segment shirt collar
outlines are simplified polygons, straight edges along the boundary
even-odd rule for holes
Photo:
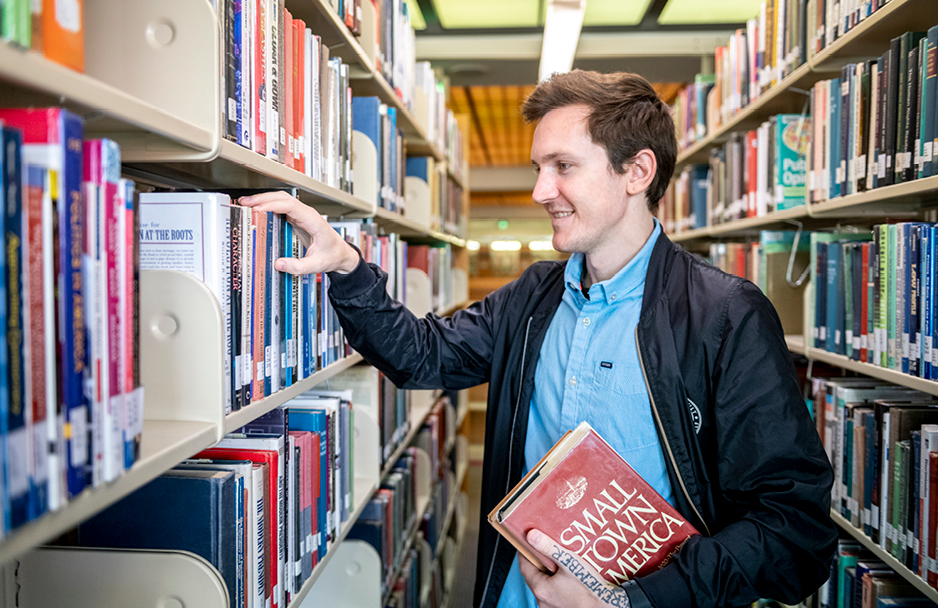
[[[590,300],[594,301],[600,298],[604,300],[606,304],[613,304],[631,295],[634,291],[643,287],[652,251],[656,241],[661,232],[661,228],[658,220],[654,219],[655,226],[653,232],[638,253],[610,279],[591,285],[589,292]],[[584,263],[585,257],[583,253],[578,252],[571,255],[566,265],[564,278],[566,289],[574,293],[578,300],[587,301],[581,290],[581,281],[584,270]]]

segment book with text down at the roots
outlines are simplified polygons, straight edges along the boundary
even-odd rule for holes
[[[535,527],[595,568],[605,580],[614,585],[649,574],[666,565],[687,539],[698,532],[646,482],[585,421],[575,429],[567,432],[538,463],[488,515],[489,522],[516,547],[518,551],[543,571],[548,571],[526,539],[527,533]]]

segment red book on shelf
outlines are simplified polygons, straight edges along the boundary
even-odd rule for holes
[[[294,79],[294,95],[292,100],[294,105],[293,116],[295,169],[305,174],[306,169],[305,128],[306,123],[304,98],[306,86],[305,46],[306,42],[305,33],[306,28],[305,23],[299,19],[293,19],[293,29],[294,43],[293,47],[294,57],[293,67]]]
[[[618,455],[587,423],[583,422],[575,429],[566,433],[543,458],[488,515],[489,522],[526,557],[543,571],[547,570],[525,538],[530,529],[537,528],[596,569],[605,580],[617,586],[628,580],[646,575],[666,565],[687,539],[698,532]]]
[[[938,452],[929,452],[928,456],[929,460],[929,502],[928,506],[929,514],[929,522],[933,522],[938,521]],[[932,587],[938,588],[938,573],[934,570],[934,566],[936,553],[936,534],[929,534],[927,541],[927,557],[926,564],[928,564],[927,581]]]
[[[286,138],[282,144],[285,148],[285,166],[296,169],[295,160],[297,156],[295,149],[294,131],[295,59],[294,47],[295,41],[292,14],[284,7],[283,32],[283,66],[281,66],[281,75],[284,85],[284,106],[283,127]]]
[[[746,159],[747,169],[746,173],[747,181],[747,209],[746,213],[747,217],[754,217],[758,215],[758,207],[757,203],[758,189],[758,131],[754,130],[746,132]]]

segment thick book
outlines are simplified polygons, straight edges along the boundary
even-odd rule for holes
[[[488,521],[528,559],[543,571],[548,571],[526,539],[527,534],[533,527],[538,529],[594,567],[605,580],[615,585],[649,574],[666,565],[689,537],[699,533],[621,458],[585,421],[575,429],[567,432],[544,457],[508,494],[488,515]]]
[[[81,525],[77,531],[80,546],[95,547],[169,549],[190,551],[206,559],[218,570],[230,592],[231,607],[235,608],[237,555],[236,518],[233,506],[235,501],[235,474],[229,471],[201,470],[173,470],[165,473]]]

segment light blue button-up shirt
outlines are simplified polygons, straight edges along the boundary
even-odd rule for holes
[[[653,233],[637,255],[611,279],[591,285],[588,300],[581,291],[581,278],[584,271],[584,255],[576,252],[568,261],[564,275],[565,289],[560,306],[550,324],[539,354],[526,436],[524,472],[529,471],[566,432],[585,420],[660,494],[671,504],[675,505],[662,449],[657,435],[648,394],[637,353],[635,331],[640,316],[645,279],[652,250],[662,229],[656,220]],[[536,600],[524,580],[515,559],[498,602],[499,608],[536,607]]]

